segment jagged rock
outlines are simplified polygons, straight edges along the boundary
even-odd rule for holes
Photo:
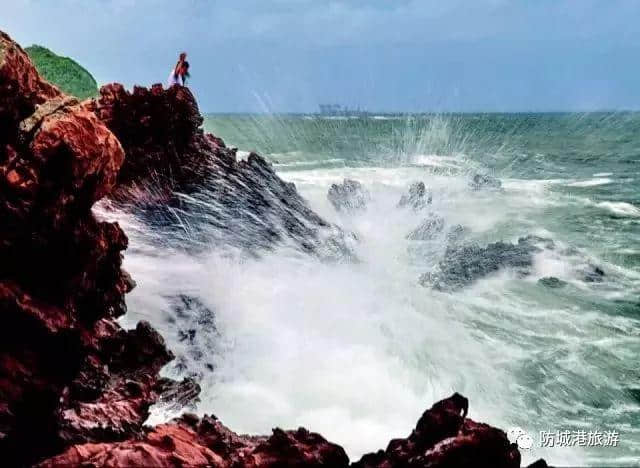
[[[183,411],[187,408],[195,409],[195,405],[199,400],[199,396],[201,389],[199,384],[192,378],[185,378],[179,382],[169,379],[160,380],[157,388],[160,395],[158,402],[165,409],[171,411]]]
[[[415,182],[410,185],[408,193],[403,195],[398,203],[398,207],[410,207],[417,211],[422,209],[432,202],[432,196],[431,192],[427,190],[425,184],[422,182]]]
[[[502,190],[502,182],[497,178],[493,176],[486,174],[475,174],[472,179],[469,183],[469,186],[474,190],[490,189],[495,190]]]
[[[324,220],[311,210],[293,185],[279,178],[270,164],[254,152],[244,160],[236,161],[236,150],[228,148],[220,138],[207,134],[201,129],[202,120],[196,101],[188,88],[174,86],[165,90],[158,84],[148,89],[136,86],[131,94],[117,83],[101,87],[99,99],[83,104],[88,108],[93,109],[120,140],[127,155],[118,179],[118,187],[112,197],[123,205],[135,205],[132,211],[163,234],[163,238],[184,248],[184,226],[189,225],[189,241],[194,245],[212,243],[240,247],[256,255],[281,243],[292,242],[302,250],[326,258],[351,260],[355,258],[350,245],[354,237]]]
[[[74,446],[58,456],[41,463],[40,467],[75,466],[90,464],[97,466],[149,466],[158,467],[211,466],[223,468],[296,467],[316,467],[339,468],[348,466],[348,458],[342,448],[327,441],[320,435],[301,428],[296,431],[285,431],[275,428],[271,436],[241,436],[232,432],[214,417],[205,417],[201,419],[194,415],[187,414],[171,423],[157,426],[141,439],[109,444],[87,444]]]
[[[351,465],[355,468],[446,467],[461,467],[514,468],[520,466],[520,455],[516,445],[510,443],[504,432],[487,425],[478,423],[466,418],[468,407],[467,399],[456,393],[451,397],[435,404],[423,414],[412,433],[405,439],[395,439],[390,442],[386,450],[364,455],[361,460]]]
[[[56,87],[41,79],[25,51],[6,34],[0,31],[0,140],[5,141],[7,134],[6,129],[10,132],[15,124],[32,114],[36,105],[42,104],[48,100],[62,95]]]
[[[359,181],[348,179],[344,179],[343,184],[332,184],[328,192],[327,197],[337,211],[342,211],[351,212],[364,210],[371,198],[369,193]]]
[[[126,151],[127,157],[118,176],[118,190],[112,196],[127,197],[127,190],[138,188],[157,197],[166,198],[175,190],[189,192],[202,183],[210,170],[212,155],[230,162],[235,161],[235,153],[225,147],[222,140],[204,134],[200,127],[203,121],[195,99],[187,87],[174,86],[166,90],[159,83],[149,89],[136,86],[130,94],[122,85],[116,83],[101,87],[98,100],[86,103],[118,138]]]
[[[175,370],[177,374],[187,376],[197,381],[203,378],[205,373],[213,371],[214,367],[212,356],[218,352],[218,343],[222,339],[216,329],[215,316],[214,312],[197,297],[181,294],[174,297],[168,298],[170,306],[167,311],[169,326],[166,333],[171,333],[170,341],[181,343],[172,349],[177,357],[170,365],[170,369]]]
[[[515,468],[520,466],[520,455],[516,445],[510,443],[505,433],[499,429],[467,419],[468,401],[461,395],[456,394],[435,404],[421,416],[415,428],[407,438],[391,440],[386,450],[367,454],[351,465],[343,449],[327,441],[321,436],[301,428],[295,431],[273,430],[272,436],[249,436],[235,434],[214,417],[199,418],[193,415],[186,415],[170,423],[156,427],[141,438],[108,444],[87,444],[73,446],[60,455],[42,463],[42,467],[89,464],[100,466],[107,464],[122,466],[148,466],[167,467],[207,465],[232,468],[321,467],[339,468],[351,466],[356,468],[445,467],[461,467],[470,466],[500,468]]]
[[[583,272],[583,281],[592,283],[597,282],[602,282],[604,277],[605,277],[605,273],[603,269],[596,265],[589,265]]]
[[[421,284],[429,285],[438,290],[455,290],[468,285],[478,279],[486,276],[503,268],[511,268],[515,270],[521,275],[529,274],[533,261],[533,253],[543,250],[535,244],[538,238],[529,236],[519,239],[517,244],[498,242],[490,244],[485,247],[481,247],[477,245],[464,245],[450,244],[447,248],[443,259],[438,265],[435,271],[423,275],[420,279]]]
[[[39,458],[59,452],[72,443],[128,437],[140,428],[157,396],[154,388],[160,369],[171,357],[162,340],[148,325],[141,325],[134,331],[125,332],[113,319],[125,313],[124,296],[133,286],[133,280],[121,269],[122,251],[127,247],[127,238],[117,224],[100,222],[93,216],[90,206],[112,190],[125,154],[118,140],[95,114],[41,79],[23,50],[2,32],[0,36],[0,224],[0,310],[4,319],[0,331],[0,457],[7,465],[26,465]]]
[[[407,235],[406,238],[410,240],[431,240],[440,234],[444,229],[444,225],[445,223],[444,218],[432,212],[427,218],[423,220],[421,224]]]

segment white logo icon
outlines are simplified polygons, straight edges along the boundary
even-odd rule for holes
[[[517,443],[518,448],[526,450],[530,449],[533,445],[533,438],[526,433],[522,428],[518,427],[513,427],[507,430],[507,434],[508,440],[512,443]]]

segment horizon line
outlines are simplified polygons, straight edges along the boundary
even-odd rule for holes
[[[272,112],[260,111],[210,111],[200,110],[203,115],[284,115],[318,116],[331,117],[374,117],[378,115],[387,116],[393,115],[397,116],[408,115],[431,115],[454,114],[470,114],[468,115],[489,114],[516,115],[521,114],[591,114],[640,113],[640,108],[635,109],[616,109],[568,110],[508,110],[504,111],[500,110],[434,110],[412,111],[363,111],[363,115],[353,114],[335,115],[329,114],[325,114],[315,111],[276,111]]]

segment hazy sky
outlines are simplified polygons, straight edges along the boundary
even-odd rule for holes
[[[74,58],[90,70],[101,84],[118,80],[126,85],[165,82],[180,50],[188,51],[192,75],[191,85],[204,111],[314,111],[319,103],[335,102],[375,110],[483,110],[496,111],[545,110],[640,109],[640,0],[171,0],[0,0],[0,27],[25,46],[37,43]]]

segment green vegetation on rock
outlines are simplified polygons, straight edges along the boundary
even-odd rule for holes
[[[97,82],[89,72],[72,59],[59,56],[42,46],[34,45],[25,49],[38,71],[45,79],[59,87],[62,91],[78,98],[83,99],[96,96],[98,92]]]

